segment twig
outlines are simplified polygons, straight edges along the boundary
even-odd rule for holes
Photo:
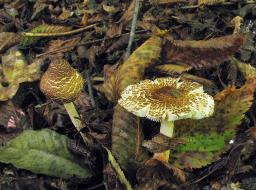
[[[135,34],[136,26],[139,12],[140,6],[140,1],[142,0],[136,0],[133,16],[131,28],[129,40],[128,46],[126,51],[125,58],[126,59],[128,58],[131,52],[132,42],[133,44]]]
[[[94,96],[93,95],[93,91],[91,79],[90,74],[90,69],[86,69],[85,73],[86,77],[87,84],[89,95],[91,102],[92,107],[94,108],[96,104],[95,103]]]
[[[22,33],[24,36],[29,37],[55,37],[62,36],[71,35],[82,32],[86,30],[90,29],[98,25],[100,23],[97,23],[81,28],[70,31],[57,33],[38,33],[26,32]]]

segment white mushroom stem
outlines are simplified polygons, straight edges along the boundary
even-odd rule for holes
[[[173,121],[163,120],[161,123],[160,129],[160,133],[166,136],[171,138],[172,136],[173,138],[174,127],[174,123]],[[154,158],[158,159],[159,160],[164,162],[168,162],[170,153],[170,150],[166,150],[168,151],[165,151],[161,153],[156,153],[154,154]]]
[[[174,126],[174,122],[172,121],[163,120],[161,123],[160,129],[160,133],[171,138],[173,136]]]

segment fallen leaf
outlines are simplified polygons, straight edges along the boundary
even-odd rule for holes
[[[24,56],[21,51],[14,49],[10,49],[10,51],[6,53],[6,54],[2,56],[2,68],[3,76],[0,80],[1,81],[5,81],[3,82],[8,83],[8,87],[4,87],[0,82],[0,91],[3,91],[0,95],[0,101],[3,101],[13,97],[17,91],[19,87],[19,84],[23,82],[29,82],[34,81],[39,79],[41,75],[41,69],[40,71],[41,64],[40,60],[38,60],[33,63],[29,65],[28,65],[26,60]]]
[[[183,63],[196,69],[202,69],[206,68],[213,67],[222,63],[227,60],[237,52],[238,52],[240,48],[244,45],[245,41],[245,36],[242,34],[237,34],[233,35],[229,35],[221,37],[209,39],[210,40],[201,40],[197,41],[193,40],[184,40],[186,41],[179,40],[175,40],[171,42],[167,43],[167,45],[163,48],[164,54],[163,60],[169,60],[169,62]]]
[[[64,56],[63,53],[68,52],[73,50],[80,41],[81,39],[80,37],[77,37],[66,40],[53,40],[49,42],[48,47],[42,55],[47,55],[47,57],[51,55],[53,55],[55,58],[56,56],[62,58]]]
[[[92,174],[86,166],[82,167],[80,166],[68,149],[68,145],[69,139],[65,136],[48,129],[38,131],[28,130],[24,132],[9,142],[4,146],[0,148],[0,162],[13,164],[15,167],[29,170],[35,173],[43,174],[53,176],[65,178],[70,178],[75,176],[81,178],[87,178],[92,176]]]
[[[155,68],[159,71],[163,73],[170,74],[180,74],[187,71],[191,70],[193,68],[190,66],[179,65],[169,64],[163,64],[165,65],[156,66]]]
[[[58,25],[54,25],[42,24],[38,26],[29,31],[29,33],[39,33],[52,34],[56,33],[67,32],[71,30],[71,27]],[[21,43],[23,46],[27,46],[37,42],[43,37],[28,37],[26,36],[22,38]]]
[[[218,159],[218,156],[229,148],[229,141],[235,136],[237,127],[238,127],[244,118],[244,114],[248,111],[252,104],[254,93],[256,86],[256,78],[249,80],[239,89],[234,88],[236,87],[229,87],[217,94],[214,98],[216,104],[214,113],[211,117],[200,120],[194,120],[188,119],[175,122],[175,130],[176,138],[181,137],[186,142],[182,145],[178,145],[173,153],[172,161],[173,161],[175,166],[182,168],[199,168],[208,164]]]
[[[105,80],[101,90],[110,101],[114,101],[115,102],[119,99],[120,95],[120,94],[124,89],[126,87],[137,82],[138,82],[143,79],[145,69],[151,65],[153,65],[158,58],[160,57],[161,47],[163,42],[161,37],[157,36],[153,36],[146,41],[130,55],[130,57],[109,77]],[[129,75],[126,74],[129,73]]]
[[[221,4],[225,2],[227,0],[198,0],[198,5],[212,5]]]
[[[1,32],[0,35],[0,53],[4,52],[7,49],[14,45],[18,44],[20,41],[21,37],[20,35],[16,33],[6,32]]]
[[[256,68],[254,67],[250,64],[245,63],[241,62],[238,60],[234,58],[232,60],[235,65],[236,63],[236,65],[241,73],[242,73],[246,80],[248,80],[252,78],[255,78],[256,76]]]

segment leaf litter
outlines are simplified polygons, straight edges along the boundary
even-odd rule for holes
[[[61,0],[43,1],[39,0],[25,2],[21,0],[14,1],[0,0],[0,144],[0,188],[7,189],[13,188],[26,189],[34,182],[34,188],[38,189],[37,184],[46,189],[178,189],[219,189],[223,188],[236,189],[252,189],[256,186],[255,171],[255,127],[256,123],[254,94],[256,86],[255,25],[255,2],[248,0],[239,1],[209,0],[190,0],[132,1],[65,1]],[[159,133],[159,123],[135,116],[117,103],[121,93],[126,87],[146,79],[152,80],[161,77],[173,77],[196,82],[202,85],[208,94],[214,97],[215,109],[212,116],[201,120],[180,120],[175,123],[174,137],[170,138]],[[39,82],[51,63],[57,59],[63,59],[79,72],[85,81],[81,94],[73,103],[77,117],[82,126],[78,132],[73,123],[74,121],[65,109],[62,102],[54,102],[43,94],[39,88]],[[152,154],[170,149],[170,158],[168,163],[156,159]],[[67,77],[56,81],[48,81],[48,85],[54,83],[60,88],[59,84],[64,81],[70,81],[70,89],[76,86],[76,79]],[[132,42],[132,51],[129,57],[125,57],[131,36],[136,36]],[[135,17],[135,9],[139,11],[138,18]],[[138,20],[136,26],[132,24],[134,19]],[[176,92],[169,92],[176,97]],[[59,74],[64,70],[58,69]],[[130,31],[135,27],[135,32]]]

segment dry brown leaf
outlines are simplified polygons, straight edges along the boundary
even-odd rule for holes
[[[70,10],[64,9],[61,14],[56,18],[60,20],[65,20],[69,18],[70,16],[71,18],[72,12]]]
[[[217,65],[222,63],[236,53],[244,44],[245,40],[245,36],[242,34],[236,34],[234,35],[229,35],[221,37],[214,38],[207,40],[192,41],[188,40],[183,41],[181,40],[175,40],[167,44],[164,48],[164,60],[169,60],[169,62],[178,62],[191,66],[196,69],[199,69],[213,67]]]
[[[89,18],[89,14],[85,12],[83,15],[83,16],[80,23],[82,26],[87,26],[88,24]]]
[[[69,51],[72,51],[79,42],[80,42],[81,38],[80,37],[76,37],[71,39],[65,40],[53,40],[49,42],[48,47],[42,55],[47,55],[45,56],[54,55],[55,58],[57,56],[61,58],[65,55],[62,54]]]
[[[122,32],[122,24],[116,24],[115,23],[107,25],[109,26],[107,31],[106,34],[107,37],[112,38],[116,36],[119,36]]]

